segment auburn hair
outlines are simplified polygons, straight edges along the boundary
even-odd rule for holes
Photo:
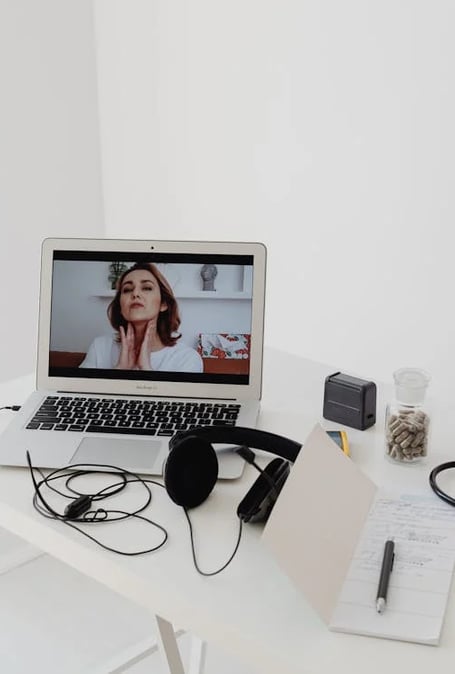
[[[112,326],[118,333],[121,326],[126,331],[128,323],[121,313],[120,298],[123,283],[126,276],[130,273],[137,270],[145,270],[151,273],[156,280],[159,286],[161,294],[161,301],[166,304],[167,308],[159,313],[157,321],[157,331],[161,341],[166,346],[174,346],[181,336],[178,332],[181,321],[177,302],[172,289],[168,281],[153,263],[145,263],[139,262],[127,269],[118,279],[116,293],[107,310],[108,317]],[[116,338],[119,339],[119,333]]]

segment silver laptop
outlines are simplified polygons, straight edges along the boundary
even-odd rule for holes
[[[26,466],[26,449],[30,452],[32,462],[36,467],[57,468],[73,463],[111,464],[138,473],[161,474],[170,438],[178,431],[198,425],[216,425],[227,429],[234,425],[254,427],[257,421],[262,381],[266,249],[261,243],[148,241],[95,239],[46,239],[42,247],[37,376],[37,388],[0,437],[0,465]],[[242,474],[244,461],[227,445],[217,446],[221,478],[235,478]]]

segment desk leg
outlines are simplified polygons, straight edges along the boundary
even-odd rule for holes
[[[204,674],[206,655],[207,643],[197,637],[193,636],[191,638],[191,643],[190,658],[188,674]]]
[[[185,674],[183,665],[178,647],[174,630],[172,624],[157,615],[155,617],[158,635],[158,645],[162,655],[165,668],[166,674]]]

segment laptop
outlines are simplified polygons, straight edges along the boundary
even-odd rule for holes
[[[266,249],[262,243],[86,239],[45,239],[42,249],[36,389],[0,436],[0,466],[26,466],[27,449],[35,467],[56,468],[79,462],[114,465],[136,473],[161,475],[170,439],[177,431],[202,425],[255,427],[258,416],[262,382]],[[230,445],[217,446],[220,478],[233,479],[241,475],[245,463]]]

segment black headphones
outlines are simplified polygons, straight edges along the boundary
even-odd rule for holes
[[[455,468],[455,461],[448,461],[450,462],[443,463],[435,467],[431,472],[429,478],[430,486],[437,496],[450,505],[455,506],[455,498],[451,496],[447,493],[442,490],[437,483],[436,479],[439,474],[444,471]]]
[[[287,438],[272,433],[244,427],[229,427],[201,426],[179,432],[172,437],[169,444],[170,451],[164,466],[164,485],[170,498],[177,504],[187,509],[200,505],[209,495],[213,489],[218,477],[218,459],[211,443],[223,443],[239,445],[238,453],[257,468],[261,473],[238,506],[237,513],[242,521],[260,521],[267,518],[289,473],[289,462],[294,462],[302,445]],[[250,446],[283,457],[270,462],[263,471],[254,462],[254,454],[250,451]]]

